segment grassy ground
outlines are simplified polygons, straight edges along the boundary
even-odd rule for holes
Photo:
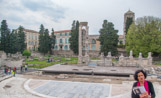
[[[34,57],[34,60],[30,61],[29,61],[27,58],[25,62],[28,64],[34,64],[34,66],[27,66],[30,68],[39,68],[37,69],[47,67],[55,64],[62,63],[73,64],[77,64],[78,60],[78,58],[76,57],[53,57],[54,60],[59,60],[57,59],[61,60],[59,61],[48,62],[47,59],[50,57],[45,57],[46,60],[41,61],[38,60],[38,57]],[[65,60],[66,58],[70,58],[72,60]]]

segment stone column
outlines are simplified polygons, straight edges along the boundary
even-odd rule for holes
[[[149,52],[148,55],[148,66],[152,66],[152,59],[151,52]]]
[[[121,55],[119,58],[119,64],[118,62],[119,66],[125,66],[126,64],[125,63],[127,62],[124,61],[124,57],[122,52]]]
[[[132,60],[133,58],[133,51],[131,49],[129,59]]]
[[[78,41],[79,47],[79,53],[78,60],[78,64],[82,64],[82,25],[80,25],[79,28],[79,43]]]
[[[143,62],[142,59],[142,53],[140,51],[139,56],[139,65],[143,67],[142,62]]]
[[[112,59],[111,52],[108,52],[108,54],[107,58],[105,62],[105,66],[112,66]]]

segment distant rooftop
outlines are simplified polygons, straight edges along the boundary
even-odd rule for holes
[[[71,30],[63,30],[59,31],[54,31],[54,33],[60,33],[71,32]]]
[[[124,14],[134,14],[134,12],[133,12],[130,10],[129,10]]]
[[[24,29],[24,31],[29,32],[35,33],[39,33],[39,32],[32,30],[28,29]]]

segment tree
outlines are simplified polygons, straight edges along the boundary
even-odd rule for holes
[[[126,24],[126,31],[125,31],[127,35],[128,30],[130,26],[133,22],[133,19],[131,17],[127,17]]]
[[[78,54],[78,50],[79,44],[78,46],[79,39],[78,41],[79,33],[79,21],[75,22],[76,21],[73,21],[71,31],[71,36],[69,40],[70,44],[70,49],[76,54]]]
[[[51,41],[50,43],[51,38],[50,38],[48,29],[45,29],[43,25],[41,23],[39,34],[39,52],[43,53],[44,55],[50,51],[51,45]]]
[[[40,27],[39,36],[39,49],[38,47],[39,52],[41,52],[42,54],[43,50],[44,46],[43,48],[44,42],[43,38],[45,30],[45,29],[43,25],[41,23]]]
[[[23,56],[26,56],[28,58],[30,55],[31,57],[31,52],[27,50],[24,50],[23,52]]]
[[[17,39],[18,45],[18,51],[22,53],[25,49],[26,48],[25,37],[24,28],[21,26],[19,26],[17,36],[18,34],[18,41]]]
[[[130,27],[128,31],[128,33],[126,37],[126,49],[129,53],[130,50],[133,50],[133,54],[136,56],[140,55],[139,54],[140,51],[144,57],[147,57],[148,56],[148,52],[152,52],[154,56],[155,54],[156,56],[160,54],[161,56],[161,20],[160,18],[150,17],[141,17],[136,20],[135,24],[133,23]]]
[[[9,47],[10,45],[9,40],[10,38],[9,34],[10,36],[10,31],[8,27],[7,22],[6,20],[2,20],[1,25],[1,30],[0,28],[1,32],[0,30],[1,34],[1,44],[0,49],[7,53],[8,54],[10,52]]]
[[[44,36],[43,35],[44,42],[44,46],[43,51],[44,55],[50,51],[50,38],[48,29],[45,29]]]
[[[54,34],[54,29],[52,27],[52,33],[51,34],[49,47],[50,49],[50,54],[52,54],[52,48],[54,48],[55,44],[56,36]]]
[[[104,52],[105,57],[108,53],[109,52],[111,52],[112,55],[117,55],[118,53],[117,49],[118,39],[118,35],[117,34],[118,30],[116,30],[115,31],[114,26],[112,22],[108,22],[107,20],[104,20],[102,27],[99,32],[100,34],[98,41],[99,39],[101,46],[101,52]]]
[[[12,33],[10,35],[10,46],[11,44],[10,49],[10,53],[15,54],[17,52],[18,52],[17,46],[18,47],[19,46],[18,41],[18,36],[16,31],[14,30],[12,30]]]

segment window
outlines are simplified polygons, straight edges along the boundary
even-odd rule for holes
[[[67,33],[65,33],[65,36],[67,36]]]
[[[70,35],[71,35],[70,31],[69,34]]]
[[[60,33],[60,36],[62,36],[62,33]]]
[[[57,44],[57,39],[55,39],[55,44]]]
[[[60,39],[60,43],[63,43],[63,39]]]
[[[65,43],[67,43],[67,37],[65,40]]]
[[[58,50],[58,46],[56,44],[54,47],[54,50]]]
[[[35,36],[35,40],[37,40],[37,36]]]
[[[96,40],[94,39],[92,39],[92,44],[96,44]]]
[[[68,50],[68,45],[65,45],[64,48],[64,50]]]
[[[95,45],[92,45],[92,50],[95,50]]]

